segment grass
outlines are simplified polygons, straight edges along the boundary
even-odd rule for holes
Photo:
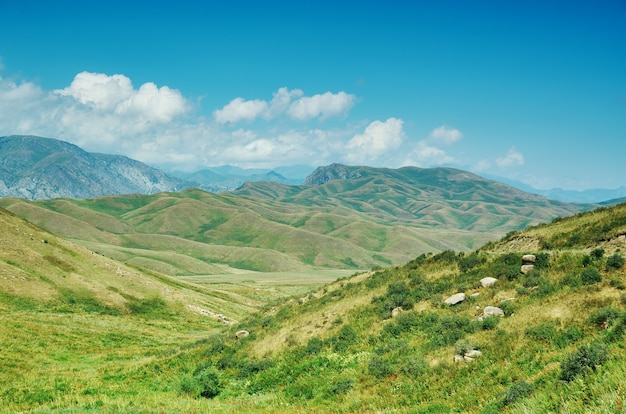
[[[606,230],[607,237],[589,246],[586,239],[565,249],[541,249],[539,240],[571,240],[564,228],[578,229],[577,220],[589,219],[584,215],[515,233],[470,254],[445,250],[437,254],[422,254],[405,264],[363,272],[322,272],[314,270],[267,273],[229,270],[221,275],[188,275],[174,278],[151,270],[128,267],[59,238],[0,210],[0,347],[0,412],[266,412],[544,412],[620,412],[626,389],[624,339],[626,323],[625,266],[608,265],[610,256],[623,253],[620,224]],[[477,320],[485,306],[500,306],[507,315],[492,324]],[[521,255],[534,252],[541,259],[534,273],[520,274]],[[454,354],[476,348],[482,352],[472,363],[453,363]],[[613,219],[621,205],[593,216],[597,224],[620,223]],[[222,312],[239,322],[228,326],[197,310]],[[451,307],[442,302],[447,296],[460,291],[467,293],[466,301]],[[597,344],[603,344],[592,367],[582,357]],[[497,274],[498,282],[489,288],[480,288],[480,278]],[[164,245],[177,238],[164,235],[151,242]],[[251,335],[237,341],[234,333],[245,328]],[[185,242],[186,247],[203,251],[199,242]],[[602,277],[582,277],[592,267]],[[404,309],[394,318],[389,310],[398,305]],[[572,376],[562,379],[570,363]]]

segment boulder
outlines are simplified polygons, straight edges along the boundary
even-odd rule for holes
[[[245,330],[240,330],[235,333],[235,338],[238,340],[246,337],[250,335],[249,331]]]
[[[524,275],[525,274],[529,272],[534,269],[534,265],[530,264],[525,264],[521,266],[521,271]]]
[[[536,259],[536,256],[532,254],[527,254],[522,256],[522,261],[526,263],[535,263]]]
[[[465,357],[475,358],[481,356],[482,354],[483,353],[479,350],[472,349],[474,350],[471,350],[466,353],[465,352]]]
[[[399,313],[403,311],[402,307],[397,307],[393,309],[391,313],[392,318],[394,318],[399,315]]]
[[[465,300],[465,293],[457,293],[447,298],[444,302],[449,305],[452,306],[462,302]]]
[[[496,316],[497,317],[503,317],[505,316],[504,312],[501,308],[492,306],[486,306],[483,310],[482,316],[483,318]]]
[[[480,283],[483,288],[491,286],[497,282],[497,279],[492,277],[486,277],[482,279],[481,278]]]

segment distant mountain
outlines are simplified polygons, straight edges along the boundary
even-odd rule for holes
[[[55,139],[32,136],[0,136],[0,197],[18,197],[28,199],[44,199],[64,197],[79,198],[89,198],[114,194],[150,194],[165,191],[176,191],[194,186],[194,184],[168,175],[157,169],[123,156],[87,152],[75,145]]]
[[[244,183],[249,182],[265,181],[276,182],[289,185],[302,183],[303,178],[288,178],[281,174],[277,170],[257,169],[244,169],[237,167],[225,165],[225,166],[207,168],[192,173],[188,173],[177,171],[170,172],[170,174],[184,180],[195,183],[197,187],[216,193],[235,190],[241,187]],[[291,173],[297,174],[301,170],[296,167],[281,167],[281,170]]]
[[[556,200],[573,203],[594,203],[611,204],[611,200],[614,200],[626,197],[626,187],[624,186],[614,189],[604,189],[600,188],[584,190],[580,191],[576,190],[567,190],[559,188],[547,189],[538,189],[521,182],[497,176],[485,176],[488,178],[508,184],[521,190]]]

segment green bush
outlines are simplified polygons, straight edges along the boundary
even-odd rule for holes
[[[411,378],[415,378],[420,375],[426,372],[428,365],[428,363],[422,358],[410,355],[405,355],[399,362],[400,367],[400,371],[405,375]]]
[[[460,271],[464,273],[483,263],[484,259],[480,258],[477,253],[472,253],[459,259],[458,264]]]
[[[569,272],[565,274],[565,276],[561,279],[560,283],[565,286],[575,287],[574,288],[582,286],[582,280],[579,274],[573,272]]]
[[[387,377],[393,373],[393,369],[391,363],[382,357],[375,355],[370,360],[368,366],[368,372],[373,376],[379,379],[382,379]]]
[[[211,367],[194,374],[193,376],[187,375],[182,378],[180,384],[180,391],[194,398],[204,397],[202,398],[212,398],[218,395],[221,390],[221,386],[218,375]]]
[[[584,334],[576,328],[572,327],[568,327],[559,333],[556,338],[553,339],[553,344],[559,348],[564,348],[570,345],[583,338]]]
[[[335,395],[341,395],[345,394],[351,390],[353,386],[356,382],[354,378],[350,377],[341,377],[332,383],[330,388],[330,392]]]
[[[589,345],[582,345],[573,353],[566,357],[564,361],[561,364],[561,370],[560,379],[569,382],[573,380],[576,376],[584,374],[590,370],[595,371],[597,367],[605,363],[608,358],[608,352],[606,346],[600,343],[593,343]]]
[[[357,336],[353,328],[349,325],[344,325],[340,330],[337,335],[332,336],[328,340],[334,351],[338,352],[342,352],[347,350],[350,346],[356,342]]]
[[[501,318],[497,317],[487,317],[482,320],[481,325],[482,330],[492,330],[496,328],[499,323]]]
[[[590,252],[590,257],[595,260],[597,260],[601,259],[604,255],[605,251],[604,250],[600,248],[596,248]]]
[[[589,319],[591,323],[597,326],[604,326],[607,328],[614,325],[619,319],[623,317],[623,314],[620,310],[609,307],[603,307],[597,311],[592,314]]]
[[[547,253],[538,253],[534,256],[536,256],[536,260],[534,264],[536,269],[545,269],[549,267],[550,267],[550,255]]]
[[[506,405],[510,405],[514,403],[520,399],[532,393],[533,389],[534,389],[533,385],[521,380],[512,385],[506,392],[504,397],[503,404]]]
[[[583,284],[586,285],[594,284],[600,282],[602,279],[602,277],[598,270],[592,267],[590,267],[582,270],[581,275],[581,279]]]
[[[547,322],[549,323],[543,323],[530,327],[525,330],[525,335],[537,341],[548,343],[552,342],[557,336],[557,332],[554,324]]]
[[[323,342],[320,338],[314,337],[307,342],[307,344],[304,349],[304,354],[307,355],[315,355],[319,353],[323,347],[324,343]]]
[[[624,264],[624,259],[620,254],[616,253],[608,257],[607,260],[606,266],[608,270],[621,268]]]
[[[505,314],[505,316],[510,316],[514,313],[515,309],[515,307],[512,301],[508,300],[500,303],[498,306],[502,309]]]

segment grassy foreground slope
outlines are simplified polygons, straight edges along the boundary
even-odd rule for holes
[[[212,412],[254,411],[259,412],[411,412],[424,413],[623,412],[626,401],[626,357],[624,335],[626,328],[626,270],[623,259],[626,248],[626,203],[517,232],[472,253],[441,252],[435,255],[422,255],[403,266],[354,275],[264,312],[232,329],[231,336],[217,336],[185,356],[198,364],[182,374],[181,392],[205,401]],[[531,253],[535,255],[534,269],[521,273],[522,256]],[[451,307],[443,301],[459,292],[465,293],[465,300]],[[503,316],[480,317],[490,306],[499,308]],[[246,329],[251,334],[240,341],[232,338],[236,329]],[[492,285],[484,288],[480,281],[487,276],[498,280]]]
[[[319,185],[290,186],[271,182],[249,183],[235,193],[218,195],[196,190],[150,195],[111,196],[84,200],[58,199],[29,202],[19,199],[0,199],[0,206],[56,234],[120,261],[174,276],[213,274],[237,274],[241,269],[265,272],[289,272],[316,269],[362,269],[402,264],[422,253],[446,250],[468,251],[514,230],[578,212],[586,207],[551,201],[459,170],[405,168],[394,170],[344,166],[351,171],[349,179],[332,180]]]
[[[526,413],[531,412],[623,412],[626,392],[626,356],[624,338],[626,326],[626,203],[512,233],[471,253],[446,252],[421,255],[404,265],[355,274],[304,295],[271,306],[222,332],[174,342],[186,334],[170,326],[171,317],[117,318],[106,315],[93,316],[76,335],[66,327],[68,318],[86,318],[86,314],[41,314],[31,309],[13,309],[6,318],[18,324],[2,339],[15,341],[3,355],[4,374],[0,405],[7,410],[29,410],[33,412],[248,412],[271,413],[296,412]],[[43,358],[39,375],[22,375],[31,362],[18,359],[20,352],[34,346],[32,358]],[[523,254],[535,254],[534,270],[521,273]],[[453,306],[444,303],[452,294],[465,293],[465,300]],[[480,317],[490,305],[502,310],[503,316]],[[140,335],[132,332],[130,325],[120,329],[114,323],[142,326]],[[480,281],[488,276],[498,280],[486,288]],[[245,329],[250,335],[237,340],[234,333]],[[171,339],[161,336],[171,328]]]

